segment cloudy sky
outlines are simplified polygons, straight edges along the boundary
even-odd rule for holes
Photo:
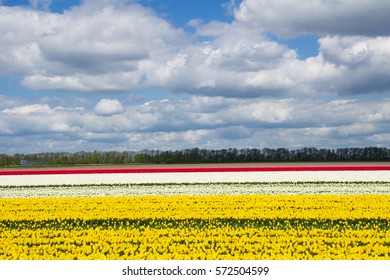
[[[390,1],[374,0],[159,0],[0,0],[0,153],[24,153],[62,151],[121,150],[205,148],[209,149],[258,147],[272,147],[300,148],[306,146],[324,148],[378,146],[389,147],[390,137]]]

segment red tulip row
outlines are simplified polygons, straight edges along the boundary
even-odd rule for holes
[[[241,167],[164,167],[126,168],[87,168],[53,169],[28,169],[6,170],[0,170],[0,175],[41,175],[64,174],[104,174],[127,173],[177,173],[210,172],[272,172],[295,171],[390,171],[390,165],[372,166],[342,166],[336,165],[334,166],[255,166],[247,167],[249,166]]]

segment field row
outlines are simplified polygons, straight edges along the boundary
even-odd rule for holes
[[[235,196],[219,195],[212,196],[150,196],[116,197],[77,197],[55,198],[6,198],[0,200],[0,221],[6,220],[11,221],[30,220],[34,222],[59,219],[63,220],[70,219],[150,219],[217,219],[231,218],[238,219],[360,219],[390,219],[390,195],[327,195],[323,196],[315,195],[277,195],[273,196],[265,195],[239,195]]]
[[[261,172],[257,171],[237,172],[187,172],[143,173],[126,173],[84,174],[57,174],[35,175],[0,175],[0,186],[15,186],[38,185],[59,185],[70,184],[74,185],[81,184],[126,184],[149,183],[202,183],[233,182],[315,182],[319,181],[336,182],[358,182],[362,181],[369,182],[375,181],[390,182],[390,170],[373,170],[371,171],[299,171]]]
[[[230,196],[219,196],[172,196],[65,198],[13,198],[0,200],[0,237],[2,244],[0,251],[0,259],[390,259],[390,195],[298,195],[286,196],[252,195]]]
[[[116,167],[106,168],[97,166],[96,168],[78,168],[30,169],[0,169],[0,175],[43,175],[74,174],[107,174],[130,173],[180,173],[227,172],[268,172],[305,171],[390,171],[390,165],[316,165],[308,165],[304,166],[300,165],[289,165],[279,166],[275,165],[261,166],[247,166],[243,165],[239,166],[205,166],[201,164],[199,165],[192,165],[192,167],[187,165],[182,165],[179,167],[175,167],[168,165],[165,167],[144,167],[135,165],[131,167]]]
[[[1,236],[3,243],[0,252],[0,259],[108,259],[139,259],[143,260],[160,259],[168,260],[173,259],[208,259],[212,260],[225,259],[287,259],[291,260],[314,259],[390,259],[390,234],[388,222],[379,220],[348,221],[328,221],[321,224],[307,220],[274,220],[268,221],[256,220],[246,221],[194,220],[170,221],[154,221],[152,225],[148,225],[143,221],[129,221],[123,222],[115,220],[109,222],[105,225],[88,228],[69,225],[55,229],[47,228],[43,226],[35,230],[25,229],[2,231]]]
[[[187,183],[121,184],[109,184],[68,185],[12,186],[0,186],[0,197],[4,198],[43,197],[89,197],[112,196],[164,196],[187,195],[197,196],[198,195],[206,196],[211,195],[253,195],[257,194],[274,195],[323,194],[343,195],[350,194],[385,194],[390,195],[390,181],[388,182],[258,182],[236,183]]]

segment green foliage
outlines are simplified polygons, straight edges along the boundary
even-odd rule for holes
[[[249,162],[324,162],[347,161],[390,161],[390,149],[377,147],[325,149],[327,148],[318,149],[313,147],[306,147],[301,149],[291,150],[284,148],[279,148],[275,149],[267,148],[259,149],[255,148],[237,149],[233,148],[216,150],[211,150],[195,148],[191,149],[162,151],[158,150],[145,150],[138,152],[125,151],[121,152],[115,151],[101,151],[69,153],[65,152],[49,153],[23,154],[16,154],[12,155],[0,154],[0,166],[41,166],[103,164],[173,164],[178,163],[182,164],[197,163],[227,163],[240,162],[244,163]]]

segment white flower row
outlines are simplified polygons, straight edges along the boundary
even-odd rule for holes
[[[203,183],[181,184],[132,184],[122,185],[118,184],[110,185],[94,185],[74,186],[70,185],[58,186],[36,186],[14,187],[0,187],[0,197],[4,198],[17,197],[81,197],[104,196],[136,196],[159,195],[216,195],[220,194],[231,195],[254,194],[263,194],[272,195],[285,194],[289,195],[298,194],[383,194],[390,195],[390,182],[307,182],[284,182],[274,183],[255,182],[251,183]]]
[[[278,172],[212,172],[174,173],[130,173],[108,174],[77,174],[55,175],[14,175],[0,176],[0,186],[50,185],[79,184],[123,184],[146,183],[199,183],[222,182],[298,182],[333,181],[346,182],[369,181],[375,181],[390,182],[390,171],[280,171]]]

